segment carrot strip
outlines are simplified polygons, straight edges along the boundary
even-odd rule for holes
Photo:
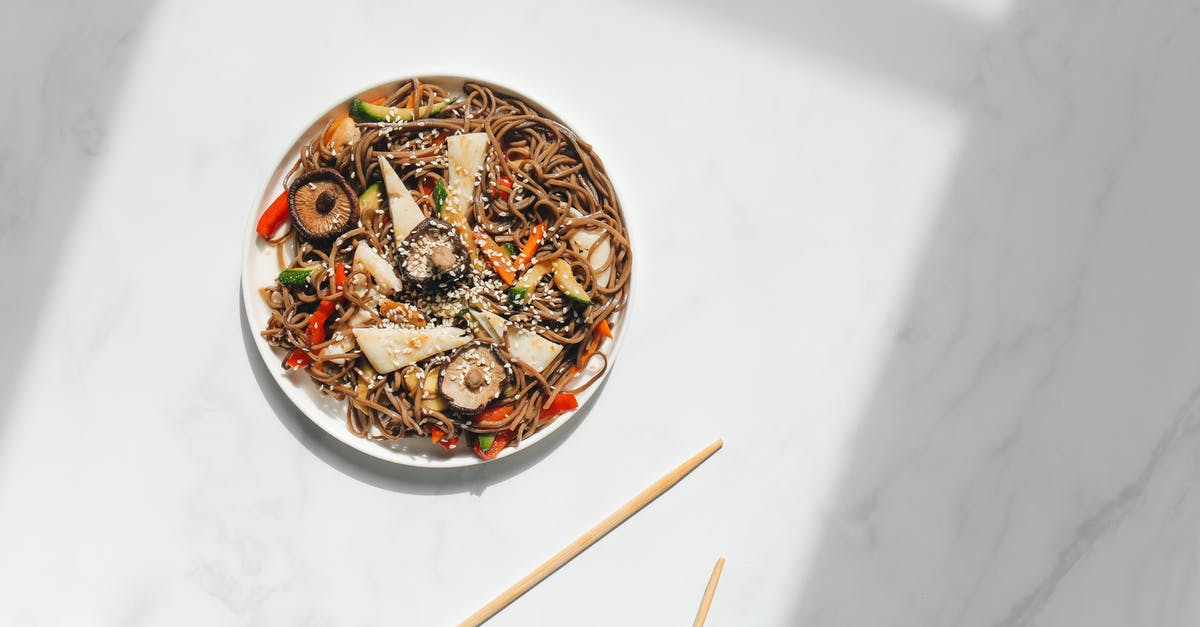
[[[475,241],[498,275],[507,285],[511,285],[516,278],[514,269],[510,266],[510,260],[501,247],[484,231],[477,226],[473,231]]]
[[[546,235],[547,228],[545,223],[538,223],[532,230],[521,251],[516,260],[515,265],[518,270],[524,270],[529,264]]]
[[[388,299],[384,299],[379,308],[380,313],[394,322],[398,322],[406,321],[416,326],[426,326],[427,320],[420,310],[406,303],[402,303]]]
[[[458,443],[459,439],[457,436],[447,441],[443,441],[447,434],[444,430],[434,425],[431,429],[431,439],[433,443],[440,445],[448,451],[449,451]]]
[[[329,146],[333,140],[333,135],[344,120],[349,119],[349,114],[340,117],[327,127],[322,137],[322,146]]]

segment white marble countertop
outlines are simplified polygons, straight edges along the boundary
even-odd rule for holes
[[[708,625],[1194,625],[1200,622],[1200,311],[1200,5],[1193,3],[905,0],[586,3],[41,2],[16,2],[0,25],[0,295],[0,625],[448,625],[467,615],[675,464],[718,436],[727,447],[674,489],[499,615],[493,625],[687,625],[715,558],[728,557]],[[250,346],[239,303],[239,254],[246,217],[282,152],[317,112],[362,86],[419,72],[486,76],[535,96],[566,117],[602,154],[622,195],[635,239],[639,280],[623,355],[591,412],[531,451],[496,464],[459,471],[421,472],[367,459],[320,432],[286,403]]]

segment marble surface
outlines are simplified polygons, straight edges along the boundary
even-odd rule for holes
[[[851,0],[847,2],[385,3],[81,2],[16,0],[0,23],[0,295],[0,625],[446,625],[464,617],[676,463],[718,436],[727,446],[681,484],[498,616],[493,625],[688,625],[716,557],[728,557],[708,625],[1192,625],[1200,623],[1200,296],[1200,123],[1200,3],[1048,0]],[[317,430],[285,402],[248,342],[238,297],[239,252],[248,212],[281,153],[315,113],[359,87],[414,73],[466,73],[517,86],[562,113],[601,151],[628,209],[640,274],[624,354],[591,412],[534,450],[495,465],[426,473],[365,459]]]

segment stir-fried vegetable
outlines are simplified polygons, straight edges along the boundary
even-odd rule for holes
[[[509,257],[501,247],[497,245],[487,233],[477,226],[473,231],[475,242],[496,273],[506,284],[511,285],[515,279],[515,273]]]
[[[467,343],[474,338],[465,330],[455,327],[428,327],[416,329],[392,328],[365,328],[352,330],[359,347],[375,369],[383,375],[437,354],[451,350]]]
[[[291,268],[283,270],[278,276],[278,280],[281,284],[292,287],[299,287],[307,284],[311,275],[315,268],[309,267],[307,268]]]
[[[473,330],[478,330],[477,335],[505,344],[513,358],[524,362],[540,372],[545,370],[553,360],[563,349],[562,345],[544,338],[534,332],[519,328],[500,315],[483,310],[467,309],[464,316]]]
[[[384,298],[379,307],[380,314],[392,321],[398,323],[407,323],[417,326],[422,327],[427,324],[427,320],[423,313],[415,307],[407,303],[403,303]]]
[[[478,132],[452,136],[448,138],[446,143],[449,166],[447,170],[447,201],[440,214],[442,219],[455,227],[462,239],[474,267],[480,270],[484,267],[471,233],[471,227],[466,216],[471,213],[476,177],[482,169],[487,147],[487,134]]]
[[[284,364],[287,369],[297,369],[305,367],[311,364],[315,361],[307,352],[301,349],[294,349],[289,355]]]
[[[570,265],[564,260],[560,258],[553,261],[554,278],[554,282],[567,297],[582,304],[589,305],[593,303],[587,293],[578,282],[574,276]]]
[[[452,450],[460,440],[458,436],[446,440],[447,433],[439,427],[433,426],[435,427],[431,427],[431,439],[435,444],[439,444],[448,451]]]
[[[285,191],[269,205],[267,209],[262,215],[256,226],[256,232],[265,239],[271,239],[278,230],[289,218],[288,193],[289,192]]]
[[[361,133],[353,119],[347,115],[342,117],[334,123],[330,125],[323,136],[322,143],[335,151],[343,149],[356,141],[361,137]]]
[[[544,239],[547,232],[547,227],[545,223],[539,223],[533,227],[530,235],[526,241],[514,264],[518,270],[524,270],[531,262],[538,248]]]
[[[395,240],[399,246],[408,235],[425,217],[410,193],[392,166],[383,155],[378,155],[378,162],[382,178],[386,188],[390,213],[392,220]]]
[[[472,424],[479,428],[490,429],[499,428],[506,425],[515,410],[513,405],[502,405],[486,410],[479,414],[472,420]]]
[[[591,299],[575,278],[569,264],[561,258],[550,262],[541,262],[528,269],[508,291],[510,301],[516,305],[523,305],[528,303],[534,290],[543,277],[553,271],[554,282],[567,297],[582,304],[592,304]]]
[[[513,432],[509,430],[505,430],[494,434],[492,442],[486,451],[482,449],[478,439],[473,448],[477,456],[484,460],[488,460],[496,458],[505,447],[510,443],[514,436]]]
[[[373,218],[376,212],[382,212],[384,193],[383,185],[379,182],[375,182],[366,188],[358,197],[359,217],[364,223]]]
[[[578,401],[574,394],[566,393],[558,393],[548,406],[542,408],[539,415],[539,419],[546,420],[575,409],[579,407]]]
[[[387,293],[391,293],[399,291],[402,285],[400,279],[391,265],[365,241],[361,241],[356,248],[353,263],[354,269],[371,275],[377,285]]]
[[[527,270],[515,284],[508,291],[509,298],[512,303],[518,305],[523,305],[529,302],[532,292],[544,276],[552,270],[552,264],[546,262],[542,262],[535,265]]]
[[[448,197],[448,192],[443,179],[438,179],[432,190],[432,196],[434,203],[434,209],[435,213],[440,215]]]
[[[513,180],[506,175],[499,177],[497,185],[492,188],[492,195],[498,198],[506,200],[509,198],[513,189]]]
[[[596,273],[594,277],[595,285],[599,287],[608,287],[612,273],[612,267],[601,270],[609,261],[612,248],[611,237],[605,237],[605,231],[579,230],[572,235],[570,240],[579,253],[588,260],[589,264]]]
[[[344,264],[336,263],[334,267],[334,289],[336,293],[341,294],[344,290],[346,279],[346,270]]]
[[[326,340],[326,330],[325,326],[328,319],[334,312],[336,308],[335,302],[329,300],[322,300],[316,311],[310,316],[307,328],[307,332],[311,345],[322,343]]]
[[[457,101],[459,97],[454,97],[449,99],[415,108],[403,107],[389,107],[368,103],[356,98],[350,102],[350,115],[356,122],[390,122],[411,121],[415,119],[424,118],[439,113],[447,107]]]

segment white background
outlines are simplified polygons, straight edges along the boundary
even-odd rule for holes
[[[463,618],[671,467],[719,436],[727,447],[678,486],[498,616],[494,625],[688,625],[716,557],[728,557],[709,625],[1196,624],[1200,509],[1200,285],[1200,212],[1200,6],[1189,3],[879,0],[826,3],[717,2],[187,3],[143,0],[91,4],[16,0],[0,25],[0,302],[0,624],[114,624],[445,625]],[[246,221],[280,155],[317,113],[356,90],[391,78],[436,73],[472,75],[510,85],[546,103],[593,143],[609,168],[630,220],[639,278],[622,356],[591,412],[522,456],[464,471],[421,472],[367,459],[321,433],[286,403],[253,350],[239,305],[239,255]]]

